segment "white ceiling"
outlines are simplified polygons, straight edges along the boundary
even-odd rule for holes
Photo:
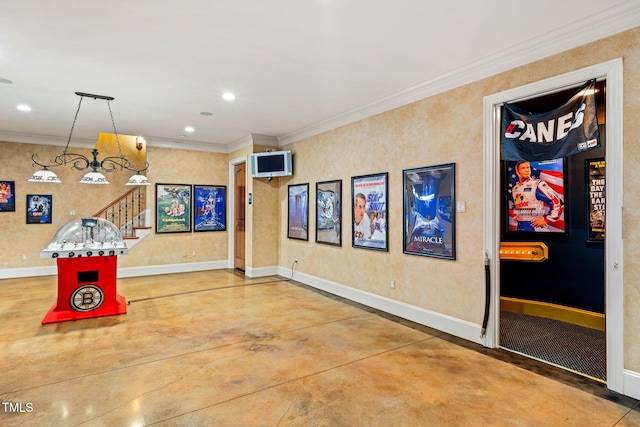
[[[112,0],[101,2],[85,0],[3,0],[0,12],[0,140],[52,144],[66,143],[79,100],[76,91],[115,97],[111,105],[118,133],[144,136],[150,145],[228,152],[254,134],[275,137],[282,145],[565,50],[640,25],[640,1],[594,0],[447,0],[183,0]],[[99,132],[113,132],[106,102],[85,98],[74,131],[72,145],[93,144]],[[221,99],[223,91],[233,91],[237,97],[232,103]],[[32,106],[30,113],[16,110],[18,103]],[[194,126],[195,132],[187,134],[184,126]]]

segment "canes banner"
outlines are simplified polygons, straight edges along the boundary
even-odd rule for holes
[[[543,113],[531,114],[519,107],[509,104],[504,104],[502,116],[502,131],[501,152],[503,160],[519,160],[536,161],[570,156],[585,151],[600,147],[600,140],[597,119],[595,97],[595,89],[596,79],[584,83],[568,101],[551,111]]]

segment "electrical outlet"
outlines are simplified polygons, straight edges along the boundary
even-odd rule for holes
[[[390,286],[393,290],[394,288],[395,290],[396,284],[395,280],[392,280],[390,284]]]
[[[23,262],[25,260],[27,260],[27,256],[23,254],[22,257]]]
[[[193,250],[192,252],[192,256],[195,257],[196,255],[196,250]]]

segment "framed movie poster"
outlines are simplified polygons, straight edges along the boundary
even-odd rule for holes
[[[330,245],[341,246],[341,225],[342,219],[341,215],[342,193],[342,180],[320,182],[316,183],[316,242]]]
[[[353,230],[352,237],[352,246],[361,248],[388,251],[387,224],[387,213],[388,173],[384,173],[352,177],[352,205]]]
[[[288,238],[303,240],[308,240],[308,218],[309,214],[308,197],[309,183],[304,184],[288,185]]]
[[[507,161],[505,166],[506,174],[505,184],[506,182],[507,229],[508,233],[518,233],[522,234],[539,233],[566,234],[564,192],[565,184],[564,163],[562,158],[543,161]]]
[[[605,158],[599,158],[597,159],[586,159],[588,197],[588,212],[589,216],[588,221],[588,241],[603,243],[605,239],[605,230],[606,220],[605,216],[606,210],[606,201],[605,182],[606,178],[605,169]]]
[[[404,253],[418,255],[455,260],[456,256],[455,223],[455,164],[448,164],[403,170],[404,206],[403,210],[404,218],[403,226],[404,234]]]
[[[216,231],[226,231],[226,186],[200,185],[194,185],[194,199],[193,220],[195,232]]]
[[[191,232],[191,193],[192,189],[191,185],[179,184],[156,184],[156,233],[166,233]]]
[[[52,195],[26,195],[26,224],[52,224]]]
[[[15,212],[15,181],[0,181],[0,212]]]

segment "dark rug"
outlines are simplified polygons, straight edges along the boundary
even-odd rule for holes
[[[599,380],[606,381],[606,347],[605,332],[556,320],[516,313],[502,311],[500,321],[500,347],[520,353]]]

